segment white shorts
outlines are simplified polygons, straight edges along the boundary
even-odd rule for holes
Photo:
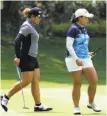
[[[65,60],[66,65],[69,72],[71,72],[81,70],[84,68],[91,67],[93,67],[93,64],[91,58],[81,59],[83,62],[83,66],[79,66],[77,65],[75,60],[74,59],[70,57],[66,57]]]

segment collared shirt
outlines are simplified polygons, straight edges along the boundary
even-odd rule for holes
[[[67,33],[67,37],[71,37],[75,39],[74,40],[73,47],[76,54],[78,58],[85,59],[83,58],[88,58],[89,56],[89,48],[88,50],[89,37],[87,33],[87,31],[85,27],[80,25],[77,23],[76,23],[68,29]],[[68,51],[67,50],[67,54],[70,55]]]

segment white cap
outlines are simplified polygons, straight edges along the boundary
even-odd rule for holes
[[[84,9],[80,8],[82,9],[77,9],[75,12],[75,18],[82,16],[86,17],[91,18],[95,15],[91,13],[90,13],[85,9]]]

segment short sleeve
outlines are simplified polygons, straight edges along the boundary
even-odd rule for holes
[[[29,26],[27,25],[22,25],[19,31],[19,33],[25,36],[25,37],[32,32],[31,31],[31,30]]]
[[[72,27],[70,27],[67,32],[67,37],[70,37],[75,38],[77,34],[76,33],[76,28]]]

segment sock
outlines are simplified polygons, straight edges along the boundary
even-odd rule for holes
[[[8,96],[5,94],[4,97],[9,100]]]
[[[36,106],[40,106],[42,104],[40,103],[41,104],[36,104]]]

